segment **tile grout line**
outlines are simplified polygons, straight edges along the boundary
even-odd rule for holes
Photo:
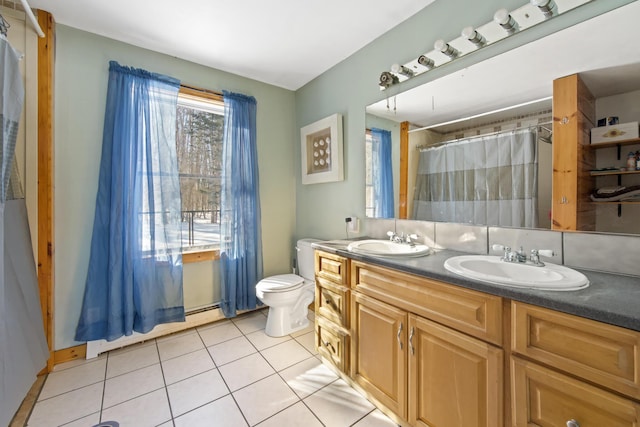
[[[168,387],[164,373],[164,369],[158,346],[157,340],[155,340],[155,345],[159,361],[160,368],[163,381],[165,394],[167,401],[169,409],[170,414],[170,418],[171,424],[175,426],[172,406],[168,391]],[[162,423],[163,425],[166,421]]]

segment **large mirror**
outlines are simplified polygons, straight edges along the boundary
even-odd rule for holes
[[[386,131],[391,141],[390,169],[393,180],[393,217],[522,227],[550,228],[553,221],[551,180],[553,147],[559,148],[564,142],[553,139],[552,112],[553,80],[577,73],[595,96],[595,117],[617,116],[621,123],[640,121],[640,65],[639,44],[631,35],[640,14],[640,2],[634,2],[420,86],[395,95],[389,95],[366,108],[367,139],[367,216],[380,217],[373,193],[379,167],[371,168],[373,140],[379,138],[370,131]],[[422,203],[421,194],[429,191],[429,182],[436,182],[439,189],[454,179],[466,185],[454,187],[439,196],[447,200],[449,193],[468,193],[473,191],[473,181],[494,179],[496,171],[472,172],[459,167],[461,162],[490,162],[488,158],[496,153],[498,145],[513,149],[515,142],[501,142],[501,136],[526,134],[532,132],[535,166],[525,165],[524,170],[535,168],[535,173],[528,175],[518,169],[519,178],[512,178],[512,188],[525,187],[525,194],[535,181],[536,195],[525,206],[505,205],[504,200],[509,199],[502,184],[496,186],[496,203],[483,206],[484,214],[456,216],[444,205],[432,206]],[[632,204],[598,207],[596,231],[634,233],[640,233],[640,226],[636,220],[640,207]],[[620,160],[620,148],[597,150],[596,168],[625,166],[628,153],[640,150],[640,144],[623,146]],[[640,185],[640,171],[598,179],[598,186]],[[475,140],[492,138],[484,149],[471,148]],[[458,211],[477,211],[472,205],[458,202]],[[532,155],[526,149],[517,155],[528,160],[513,163],[528,163]],[[444,212],[444,218],[423,216],[426,211]],[[457,150],[458,158],[436,152]],[[515,222],[499,222],[509,215],[516,217]],[[493,165],[505,166],[504,161],[493,159]],[[433,165],[439,165],[444,169],[435,174]],[[521,214],[520,210],[533,211],[533,215]],[[445,162],[456,171],[445,170]],[[514,192],[514,200],[522,197]]]

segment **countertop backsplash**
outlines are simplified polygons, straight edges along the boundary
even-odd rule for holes
[[[554,251],[555,256],[543,260],[582,269],[629,275],[640,277],[640,236],[584,232],[566,232],[547,230],[509,228],[450,223],[395,219],[367,219],[362,220],[361,235],[373,238],[387,239],[387,231],[393,231],[399,234],[417,234],[419,242],[437,249],[445,249],[480,254],[500,254],[490,248],[495,244],[501,244],[516,250],[522,247],[527,254],[533,249],[550,249]]]

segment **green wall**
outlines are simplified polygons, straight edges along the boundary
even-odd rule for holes
[[[73,338],[80,311],[87,270],[101,152],[103,119],[106,97],[109,60],[115,60],[124,65],[142,68],[178,78],[184,83],[213,90],[229,90],[253,96],[257,99],[257,131],[265,275],[290,272],[295,216],[294,146],[298,141],[295,123],[294,92],[139,48],[58,24],[56,31],[55,108],[55,313],[55,350],[77,345]]]
[[[296,144],[296,236],[330,239],[345,237],[344,218],[348,216],[364,217],[364,204],[365,168],[364,163],[365,107],[386,97],[438,78],[468,66],[617,7],[632,2],[628,0],[596,0],[541,25],[516,34],[500,42],[381,92],[377,84],[380,73],[389,69],[392,63],[405,63],[432,49],[433,44],[437,39],[452,40],[460,35],[461,29],[468,25],[479,26],[491,21],[495,11],[503,7],[512,10],[526,4],[527,0],[488,0],[480,1],[458,0],[437,0],[431,5],[383,35],[353,55],[312,81],[296,92],[296,124],[298,128],[335,113],[341,113],[343,117],[344,173],[345,179],[341,182],[307,185],[302,185],[300,177],[300,144]],[[540,60],[554,61],[551,56]]]

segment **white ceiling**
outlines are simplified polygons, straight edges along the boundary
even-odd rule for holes
[[[387,0],[324,0],[320,1],[278,0],[267,1],[259,0],[226,1],[218,0],[156,0],[152,1],[114,0],[29,0],[30,6],[50,12],[58,23],[239,75],[292,90],[296,90],[425,7],[435,0],[393,0],[393,8]]]
[[[391,100],[391,106],[396,105],[396,111],[386,109],[387,101],[383,100],[367,107],[367,112],[399,122],[406,121],[421,127],[426,127],[551,96],[553,79],[580,72],[584,81],[596,97],[640,89],[640,43],[632,35],[640,16],[640,1],[625,6],[466,68],[400,94]],[[454,126],[437,126],[436,130],[447,133],[461,124]],[[534,104],[538,111],[550,107],[551,101]],[[503,114],[501,118],[513,116],[524,112],[513,110]]]

